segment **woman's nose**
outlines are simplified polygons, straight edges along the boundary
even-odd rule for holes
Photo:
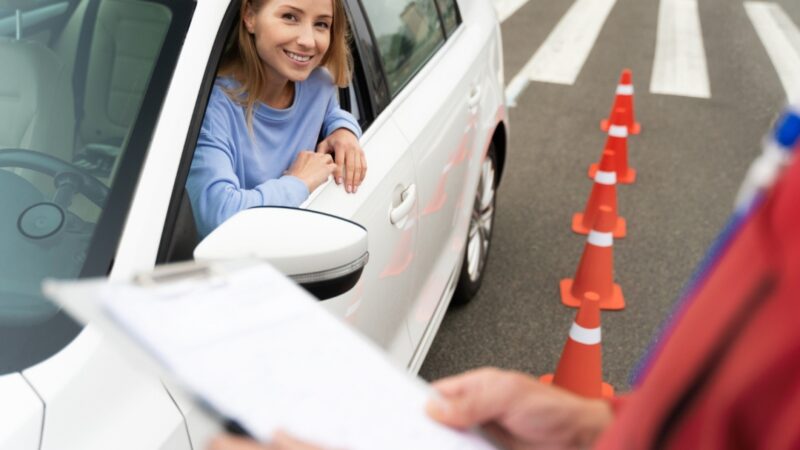
[[[313,48],[314,44],[313,26],[309,25],[300,27],[299,33],[297,37],[297,43],[301,46],[307,48]]]

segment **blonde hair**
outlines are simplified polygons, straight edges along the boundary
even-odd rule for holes
[[[243,21],[249,5],[256,14],[268,0],[241,0],[240,17],[236,32],[236,38],[229,40],[217,75],[233,77],[239,84],[239,88],[223,89],[232,100],[245,107],[248,129],[252,132],[252,122],[255,105],[266,82],[267,75],[257,51],[254,35],[249,32]],[[331,75],[334,84],[339,87],[346,87],[350,82],[352,70],[352,59],[348,43],[350,38],[349,31],[342,0],[333,0],[333,15],[330,44],[319,65],[325,67]]]

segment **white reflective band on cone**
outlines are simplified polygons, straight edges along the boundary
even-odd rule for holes
[[[587,241],[588,243],[598,247],[611,247],[613,244],[613,232],[599,232],[592,229],[589,233]]]
[[[633,95],[634,93],[634,89],[633,85],[629,84],[625,85],[626,84],[622,84],[618,85],[616,90],[616,94],[621,95]]]
[[[608,131],[608,135],[612,137],[622,138],[628,136],[627,128],[626,126],[616,125],[611,125]]]
[[[602,171],[598,170],[595,175],[594,180],[597,183],[607,185],[615,185],[617,180],[616,179],[616,172],[610,172]]]
[[[573,323],[569,333],[570,339],[576,342],[586,345],[593,345],[601,343],[601,327],[591,329],[582,327],[576,323]]]

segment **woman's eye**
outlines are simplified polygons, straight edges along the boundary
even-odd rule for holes
[[[319,22],[315,25],[319,28],[324,29],[326,30],[330,28],[330,24],[329,24],[326,22]]]
[[[290,13],[284,13],[282,17],[283,19],[291,21],[296,21],[297,19],[295,15]]]

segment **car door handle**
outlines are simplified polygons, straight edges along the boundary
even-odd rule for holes
[[[481,86],[477,85],[471,88],[469,95],[467,104],[470,109],[476,108],[481,98]]]
[[[416,200],[416,187],[414,183],[401,193],[401,202],[390,210],[390,220],[392,224],[399,224],[408,216]]]

